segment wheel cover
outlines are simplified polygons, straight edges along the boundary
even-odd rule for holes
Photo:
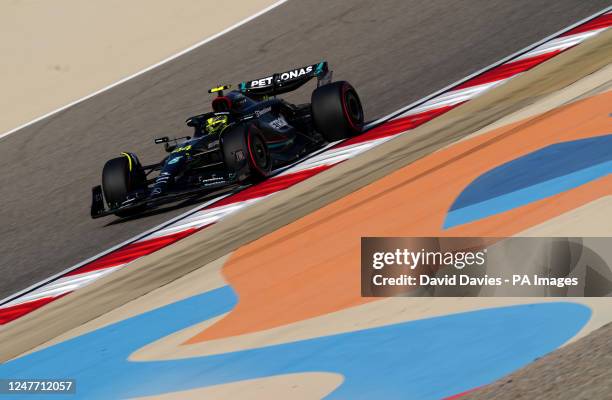
[[[361,124],[363,120],[363,111],[359,101],[355,94],[353,90],[347,90],[345,93],[344,99],[346,106],[346,110],[349,117],[352,121],[357,124]]]
[[[250,149],[254,162],[258,168],[265,172],[268,168],[269,160],[266,146],[258,135],[253,135],[251,140],[251,144]]]

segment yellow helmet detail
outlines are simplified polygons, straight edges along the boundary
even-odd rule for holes
[[[205,129],[208,134],[213,134],[220,133],[228,124],[228,115],[219,115],[207,119]]]

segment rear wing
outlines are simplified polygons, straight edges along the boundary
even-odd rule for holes
[[[332,71],[329,71],[327,61],[322,62],[271,75],[266,77],[250,81],[243,82],[238,85],[239,90],[246,95],[253,97],[261,97],[277,95],[295,90],[312,79],[316,77],[319,85],[331,82]]]

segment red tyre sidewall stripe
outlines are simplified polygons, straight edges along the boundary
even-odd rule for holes
[[[341,98],[342,107],[345,117],[352,129],[356,132],[360,132],[362,129],[361,127],[357,127],[352,120],[352,119],[349,114],[347,108],[345,95],[350,89],[349,85],[345,83],[342,87]]]
[[[251,145],[252,129],[252,125],[248,127],[247,138],[247,147],[251,164],[251,166],[257,170],[261,176],[267,177],[265,176],[269,175],[259,167],[255,161],[254,156],[252,152]]]

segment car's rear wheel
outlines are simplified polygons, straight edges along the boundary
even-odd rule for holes
[[[132,154],[125,153],[120,157],[114,158],[106,162],[102,174],[102,188],[107,204],[111,209],[119,207],[126,200],[129,193],[136,190],[143,188],[146,184],[144,173],[141,166],[136,157]],[[139,208],[133,210],[116,212],[115,215],[122,217],[128,216],[141,211]]]
[[[339,81],[324,85],[318,88],[313,92],[311,100],[312,115],[315,128],[329,142],[345,139],[361,132],[363,128],[364,120],[364,114],[362,105],[356,91],[348,82],[343,81]]]

